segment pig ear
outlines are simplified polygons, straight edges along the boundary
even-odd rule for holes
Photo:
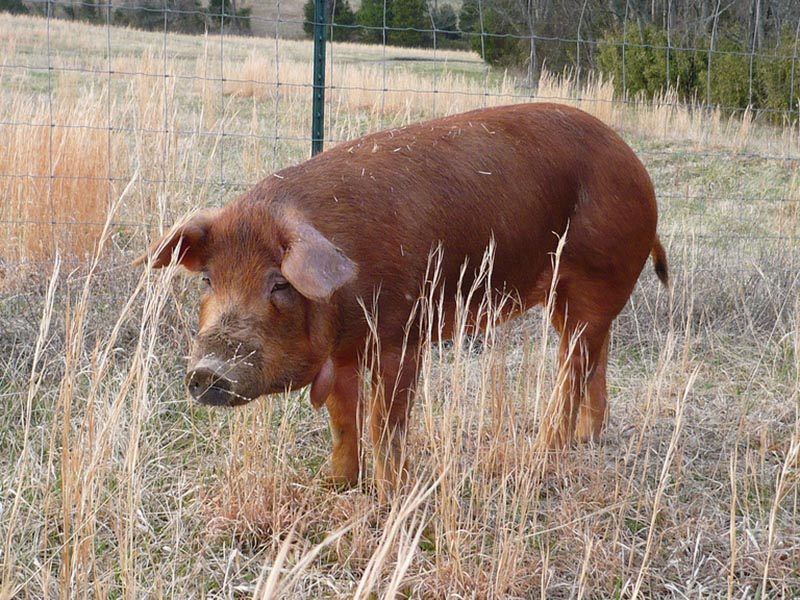
[[[161,268],[170,264],[176,255],[176,262],[192,272],[202,270],[205,259],[208,232],[213,222],[216,211],[204,211],[195,215],[188,220],[176,225],[159,240],[153,243],[146,253],[142,255],[134,261],[134,265],[148,264],[153,268]]]
[[[357,271],[356,264],[311,225],[303,222],[296,221],[289,224],[288,246],[281,265],[281,271],[290,284],[307,298],[318,301],[328,301],[334,292],[353,279]]]

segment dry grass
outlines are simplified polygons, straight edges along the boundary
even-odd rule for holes
[[[126,170],[125,154],[119,145],[112,146],[103,123],[102,108],[107,102],[103,95],[90,90],[81,98],[84,103],[79,107],[69,101],[53,105],[25,102],[23,94],[15,94],[10,103],[3,106],[3,114],[13,115],[13,123],[0,125],[0,134],[5,142],[0,148],[0,171],[10,175],[0,180],[0,194],[5,200],[0,208],[0,219],[5,224],[6,234],[0,248],[8,264],[51,259],[57,248],[82,260],[89,257],[99,237],[111,199],[118,194],[109,178],[108,168]]]
[[[219,40],[148,34],[52,22],[48,29],[53,72],[48,71],[46,22],[0,15],[2,124],[4,146],[0,146],[0,263],[4,284],[0,310],[0,598],[108,597],[309,598],[508,598],[799,597],[800,591],[800,307],[798,224],[797,130],[729,120],[704,107],[681,107],[669,95],[656,103],[616,103],[606,82],[546,76],[536,98],[574,102],[620,128],[648,165],[658,190],[674,286],[659,288],[649,268],[614,330],[609,371],[612,418],[602,444],[569,450],[545,470],[535,440],[556,380],[553,336],[543,312],[448,344],[431,343],[425,357],[409,447],[415,485],[388,507],[378,507],[370,484],[342,493],[327,486],[324,476],[330,441],[325,414],[313,412],[304,393],[277,396],[236,411],[212,411],[186,402],[181,373],[196,310],[194,286],[171,271],[155,276],[125,266],[146,244],[145,236],[191,208],[220,202],[270,171],[307,156],[309,44],[270,40]],[[419,61],[385,61],[403,50],[334,46],[327,130],[338,140],[428,116],[524,99],[528,87],[510,75],[488,72],[469,54],[415,55]]]

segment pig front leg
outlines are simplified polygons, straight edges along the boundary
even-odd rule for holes
[[[408,419],[413,403],[413,396],[418,374],[417,352],[415,348],[409,348],[404,356],[401,351],[381,353],[377,376],[373,374],[373,397],[370,419],[371,436],[373,445],[375,477],[380,502],[386,502],[404,481],[407,475],[406,452],[406,436]]]
[[[329,414],[331,434],[333,445],[331,467],[331,479],[336,486],[351,487],[358,483],[361,470],[360,449],[361,425],[361,416],[359,408],[360,380],[358,364],[352,365],[337,365],[335,371],[335,381],[332,389],[325,402]]]

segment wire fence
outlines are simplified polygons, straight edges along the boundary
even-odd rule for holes
[[[308,158],[312,140],[313,46],[303,33],[309,22],[300,3],[281,1],[240,6],[227,0],[202,7],[193,0],[107,3],[32,0],[22,5],[35,15],[0,14],[0,137],[0,229],[0,276],[10,288],[14,273],[45,269],[56,250],[79,266],[89,259],[107,219],[114,225],[107,251],[110,261],[123,264],[141,250],[149,237],[190,209],[224,203],[270,173]],[[477,1],[477,25],[462,31],[469,0],[450,7],[461,18],[442,24],[443,6],[424,5],[427,24],[393,25],[387,0],[380,0],[379,24],[341,21],[334,3],[327,31],[324,138],[327,147],[374,130],[479,107],[523,101],[565,101],[595,113],[621,131],[651,171],[660,201],[662,237],[677,247],[693,245],[698,268],[797,272],[799,181],[800,10],[790,4],[737,30],[736,36],[724,34],[725,13],[718,4],[705,18],[707,37],[675,28],[643,25],[638,3],[622,2],[619,23],[601,36],[589,1],[575,4],[573,15],[517,19],[517,27],[499,27],[497,14],[525,9],[533,12],[547,2]],[[400,45],[410,35],[418,48]]]

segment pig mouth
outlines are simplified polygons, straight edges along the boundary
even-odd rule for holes
[[[224,378],[219,378],[197,370],[192,370],[187,374],[186,383],[189,393],[195,400],[204,405],[232,407],[249,403],[255,398],[235,392],[232,388],[232,382]]]
[[[214,355],[208,355],[188,368],[185,383],[189,393],[197,402],[208,406],[231,407],[244,405],[262,396],[298,389],[309,382],[299,385],[295,383],[305,379],[294,373],[289,374],[279,380],[266,383],[257,378],[248,377],[251,373],[236,367],[236,363],[219,359]]]
[[[185,382],[189,393],[195,400],[204,405],[232,407],[249,403],[261,394],[253,394],[243,388],[238,381],[234,378],[230,363],[210,356],[202,359],[188,370]]]

